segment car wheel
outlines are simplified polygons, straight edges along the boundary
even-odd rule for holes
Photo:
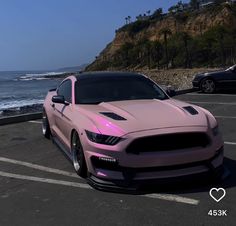
[[[73,165],[75,170],[78,175],[82,177],[86,177],[87,175],[87,168],[86,163],[82,146],[80,141],[79,136],[77,132],[75,132],[72,134],[71,145],[71,150]]]
[[[51,133],[49,124],[47,116],[45,110],[43,112],[42,127],[42,132],[45,138],[50,139]]]
[[[214,93],[215,91],[216,86],[214,81],[212,79],[206,78],[208,79],[204,79],[201,84],[201,91],[205,93]]]

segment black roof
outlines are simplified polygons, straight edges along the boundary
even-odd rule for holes
[[[77,80],[77,81],[85,79],[89,79],[94,78],[92,79],[101,78],[106,78],[123,77],[131,77],[135,76],[137,78],[143,78],[143,75],[137,73],[129,72],[113,72],[106,71],[102,72],[86,72],[80,73],[80,74],[76,76]]]

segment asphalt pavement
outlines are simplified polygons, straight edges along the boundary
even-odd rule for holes
[[[84,179],[78,177],[74,172],[71,164],[57,147],[49,140],[44,139],[41,133],[41,120],[0,126],[0,225],[58,225],[136,225],[198,225],[221,226],[225,225],[232,226],[236,225],[236,117],[236,94],[209,94],[191,93],[177,96],[175,98],[196,104],[207,109],[215,115],[219,123],[225,142],[225,164],[231,175],[218,185],[210,182],[188,184],[187,182],[169,187],[163,188],[156,188],[151,192],[137,195],[97,191],[89,186]],[[226,193],[225,197],[219,202],[214,201],[208,194],[212,187],[225,189]],[[209,210],[215,210],[225,216],[208,216]]]

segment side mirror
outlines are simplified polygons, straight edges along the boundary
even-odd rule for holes
[[[176,96],[176,91],[174,89],[170,88],[169,87],[166,91],[167,94],[169,94],[167,95],[171,97]]]
[[[64,96],[60,95],[57,95],[52,97],[52,102],[55,103],[63,104],[68,105],[68,104],[65,100]]]

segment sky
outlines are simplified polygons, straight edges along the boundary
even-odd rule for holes
[[[25,70],[51,70],[65,67],[76,66],[86,63],[92,62],[95,58],[115,36],[115,30],[124,25],[125,21],[124,17],[130,16],[134,20],[137,15],[142,14],[149,10],[153,11],[161,6],[165,12],[171,6],[177,3],[178,0],[161,1],[155,0],[72,0],[0,0],[0,71]]]

